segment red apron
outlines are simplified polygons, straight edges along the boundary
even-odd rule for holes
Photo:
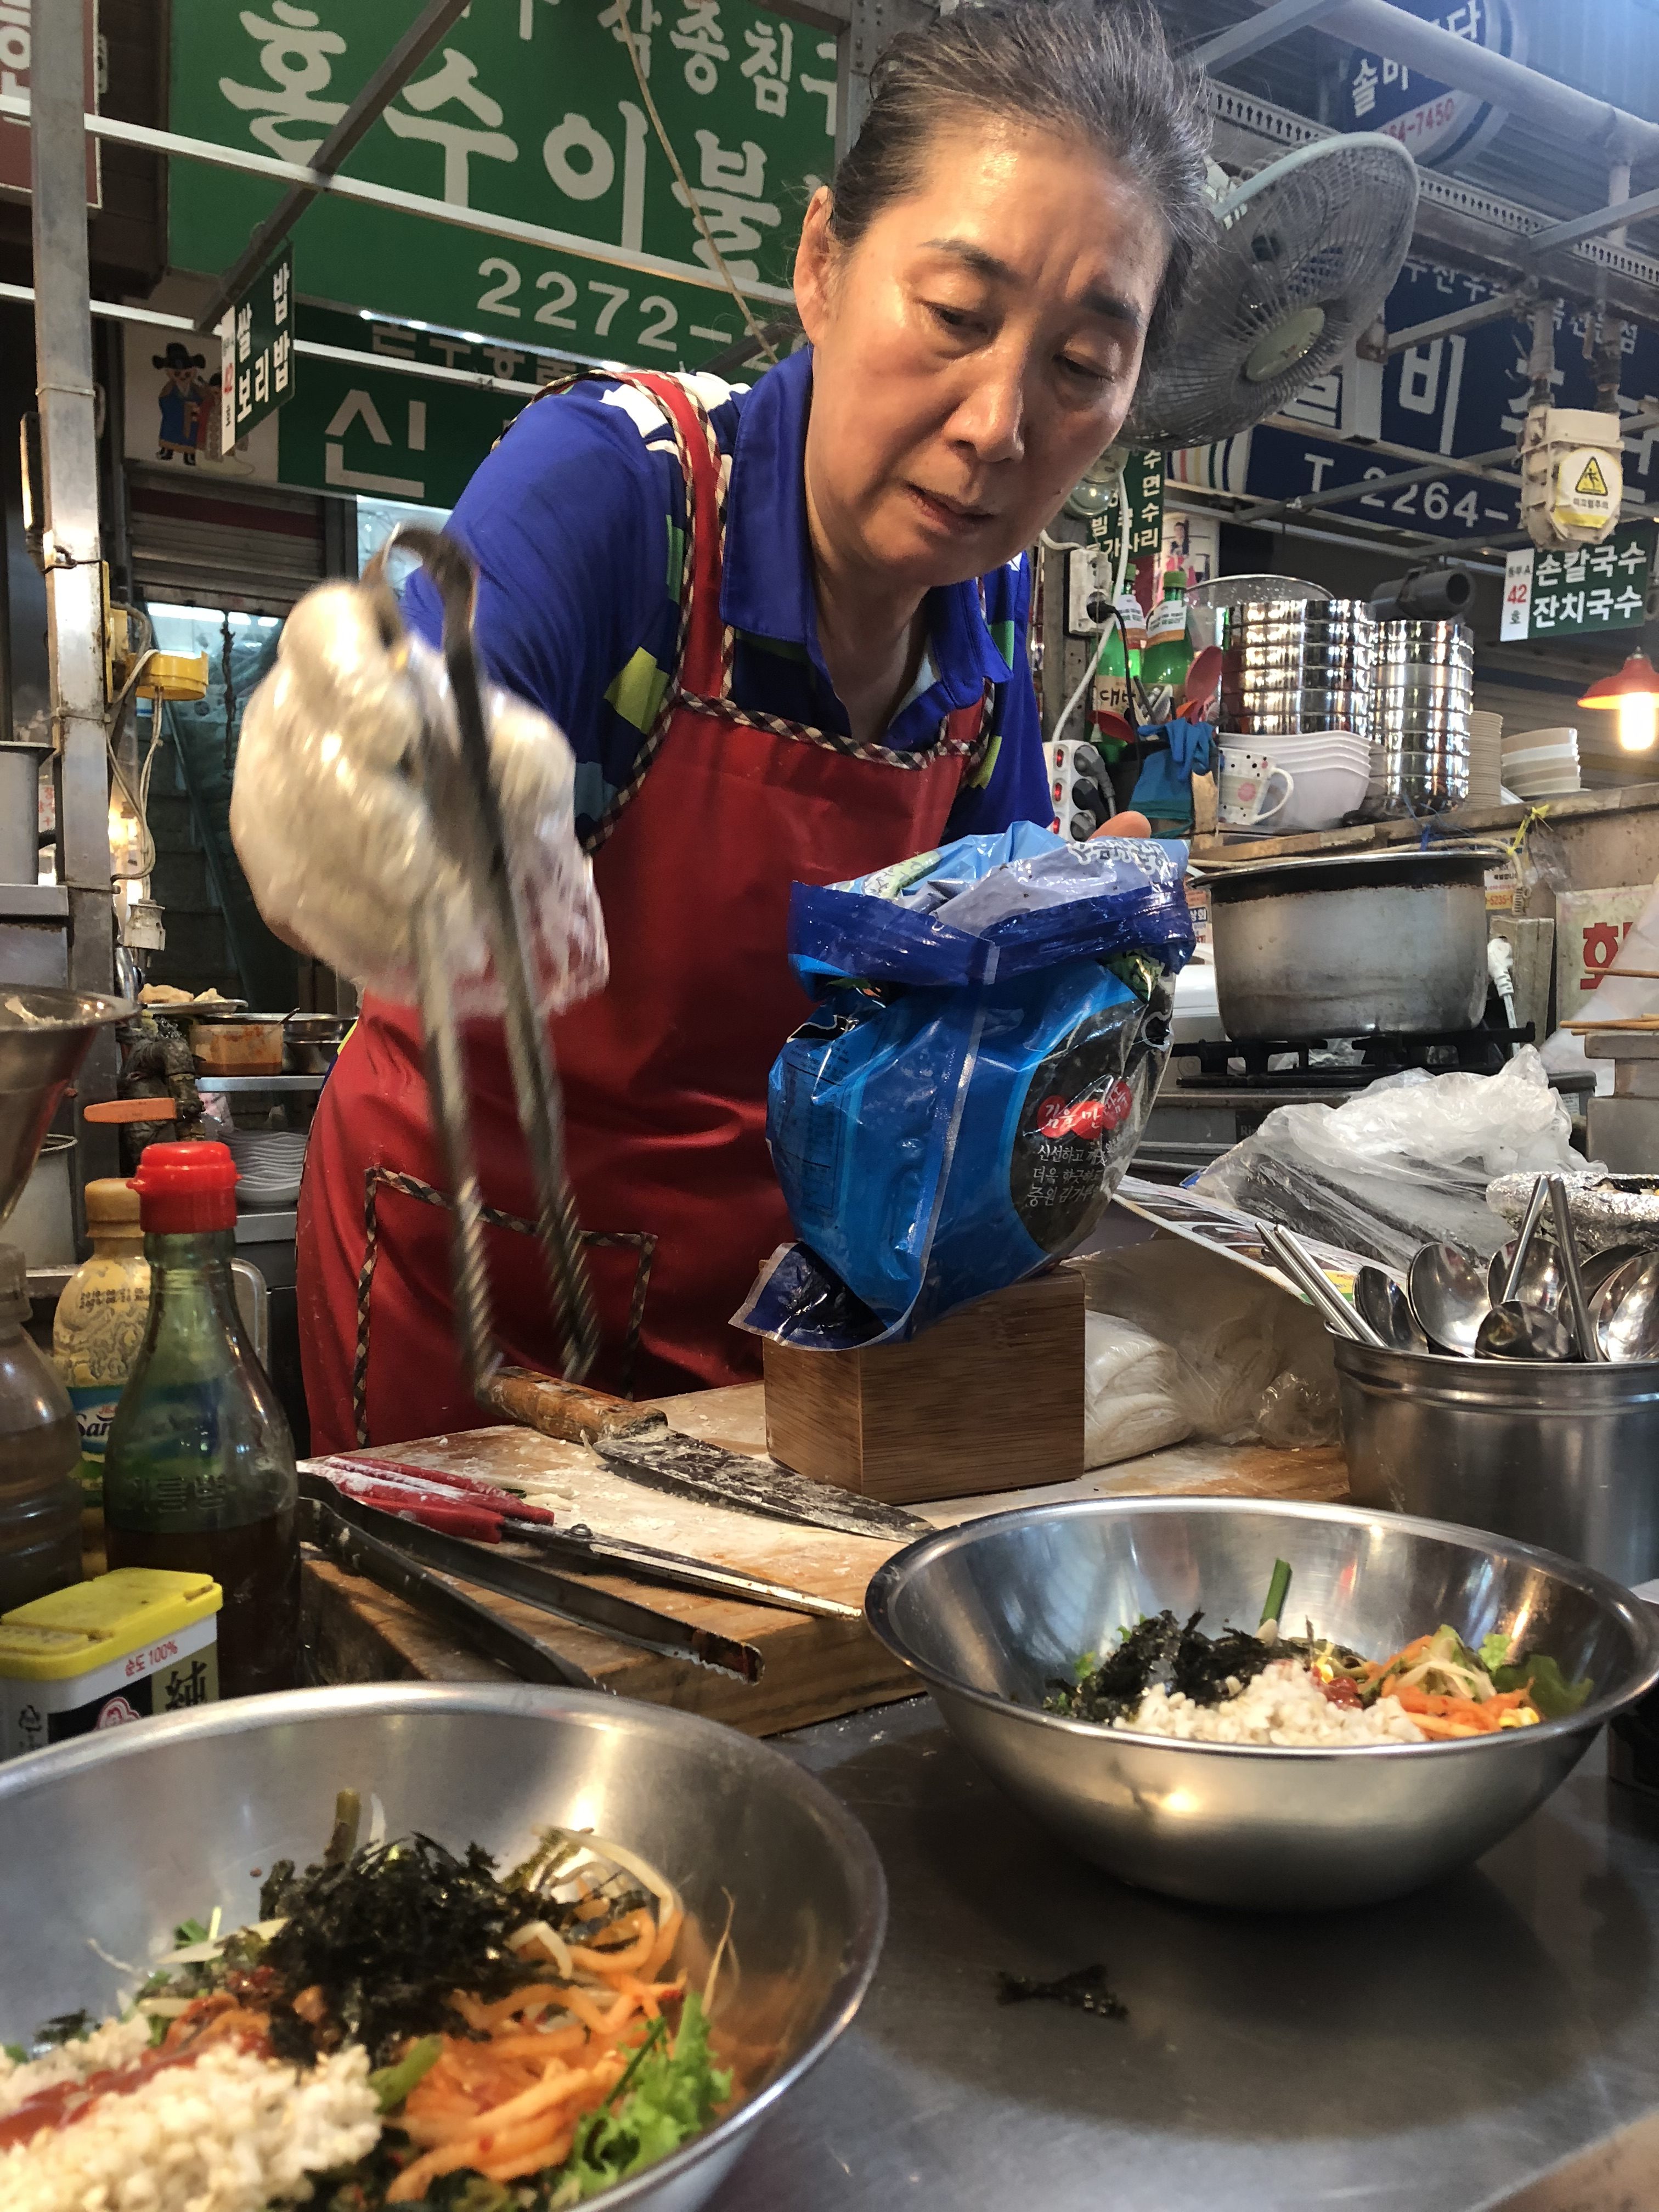
[[[983,701],[948,718],[935,744],[917,754],[866,744],[739,708],[731,699],[732,637],[720,616],[726,470],[703,408],[672,377],[629,377],[670,414],[685,474],[688,514],[678,667],[631,780],[604,820],[593,866],[611,946],[608,988],[552,1024],[564,1093],[568,1158],[603,1328],[596,1385],[645,1396],[750,1378],[759,1367],[756,1342],[728,1325],[765,1255],[791,1232],[765,1142],[767,1079],[774,1058],[809,1006],[787,963],[787,916],[792,883],[831,884],[935,846],[963,778],[983,754]],[[464,1381],[452,1325],[449,1231],[413,1009],[370,1000],[325,1090],[313,1127],[298,1218],[300,1328],[314,1450],[387,1443],[478,1425],[486,1419]],[[510,1363],[556,1372],[556,1340],[539,1252],[527,1231],[533,1199],[499,1023],[477,1023],[467,1036],[498,1338]]]

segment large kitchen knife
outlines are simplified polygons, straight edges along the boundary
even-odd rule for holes
[[[618,1478],[716,1506],[890,1543],[933,1533],[933,1524],[891,1504],[793,1474],[769,1459],[736,1453],[670,1430],[665,1417],[592,1390],[518,1370],[503,1370],[489,1387],[488,1401],[508,1418],[562,1440],[587,1443]]]

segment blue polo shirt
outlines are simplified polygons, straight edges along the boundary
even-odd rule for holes
[[[576,826],[591,845],[607,806],[628,781],[671,678],[678,639],[685,515],[684,484],[671,427],[649,395],[611,380],[586,379],[565,392],[527,405],[471,479],[449,525],[479,564],[476,629],[485,666],[498,682],[542,708],[567,733],[577,757]],[[844,736],[851,730],[825,666],[818,639],[804,493],[803,456],[811,385],[811,350],[784,359],[747,391],[703,375],[689,379],[731,461],[721,610],[735,636],[732,689],[736,704]],[[992,742],[971,785],[957,796],[946,837],[1053,818],[1040,724],[1026,651],[1031,579],[1024,555],[980,580],[934,589],[927,599],[927,647],[917,682],[892,719],[884,743],[909,750],[935,742],[945,716],[993,686]],[[435,641],[441,624],[436,596],[422,574],[411,579],[404,599],[413,626]]]

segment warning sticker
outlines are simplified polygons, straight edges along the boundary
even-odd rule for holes
[[[1602,498],[1609,497],[1608,487],[1598,457],[1593,453],[1588,458],[1574,488],[1576,495],[1587,495]]]

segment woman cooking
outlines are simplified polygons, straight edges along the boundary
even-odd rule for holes
[[[572,1179],[604,1328],[596,1383],[642,1395],[723,1382],[744,1372],[752,1342],[727,1326],[764,1256],[790,1233],[764,1144],[767,1071],[808,1005],[786,964],[789,887],[859,875],[961,835],[1051,815],[1027,646],[1030,545],[1124,419],[1146,353],[1167,335],[1206,216],[1204,112],[1144,0],[990,0],[895,41],[878,67],[860,137],[805,211],[793,280],[806,344],[742,392],[701,376],[588,376],[525,409],[474,477],[449,526],[477,563],[477,638],[493,679],[552,716],[574,749],[575,823],[592,862],[611,955],[608,987],[554,1022]],[[301,1324],[314,1449],[395,1441],[477,1423],[452,1334],[449,1247],[414,1010],[372,996],[323,1096],[312,1138],[298,1228]],[[471,1036],[475,1133],[486,1203],[515,1219],[535,1212],[498,1024]],[[557,1342],[538,1246],[518,1227],[487,1231],[504,1357],[548,1370]],[[330,787],[304,794],[295,823],[355,805],[394,769],[335,744]],[[303,927],[259,866],[239,827],[252,881],[276,927]],[[438,606],[423,576],[405,594],[410,624],[436,638]],[[329,896],[319,857],[307,892]]]

